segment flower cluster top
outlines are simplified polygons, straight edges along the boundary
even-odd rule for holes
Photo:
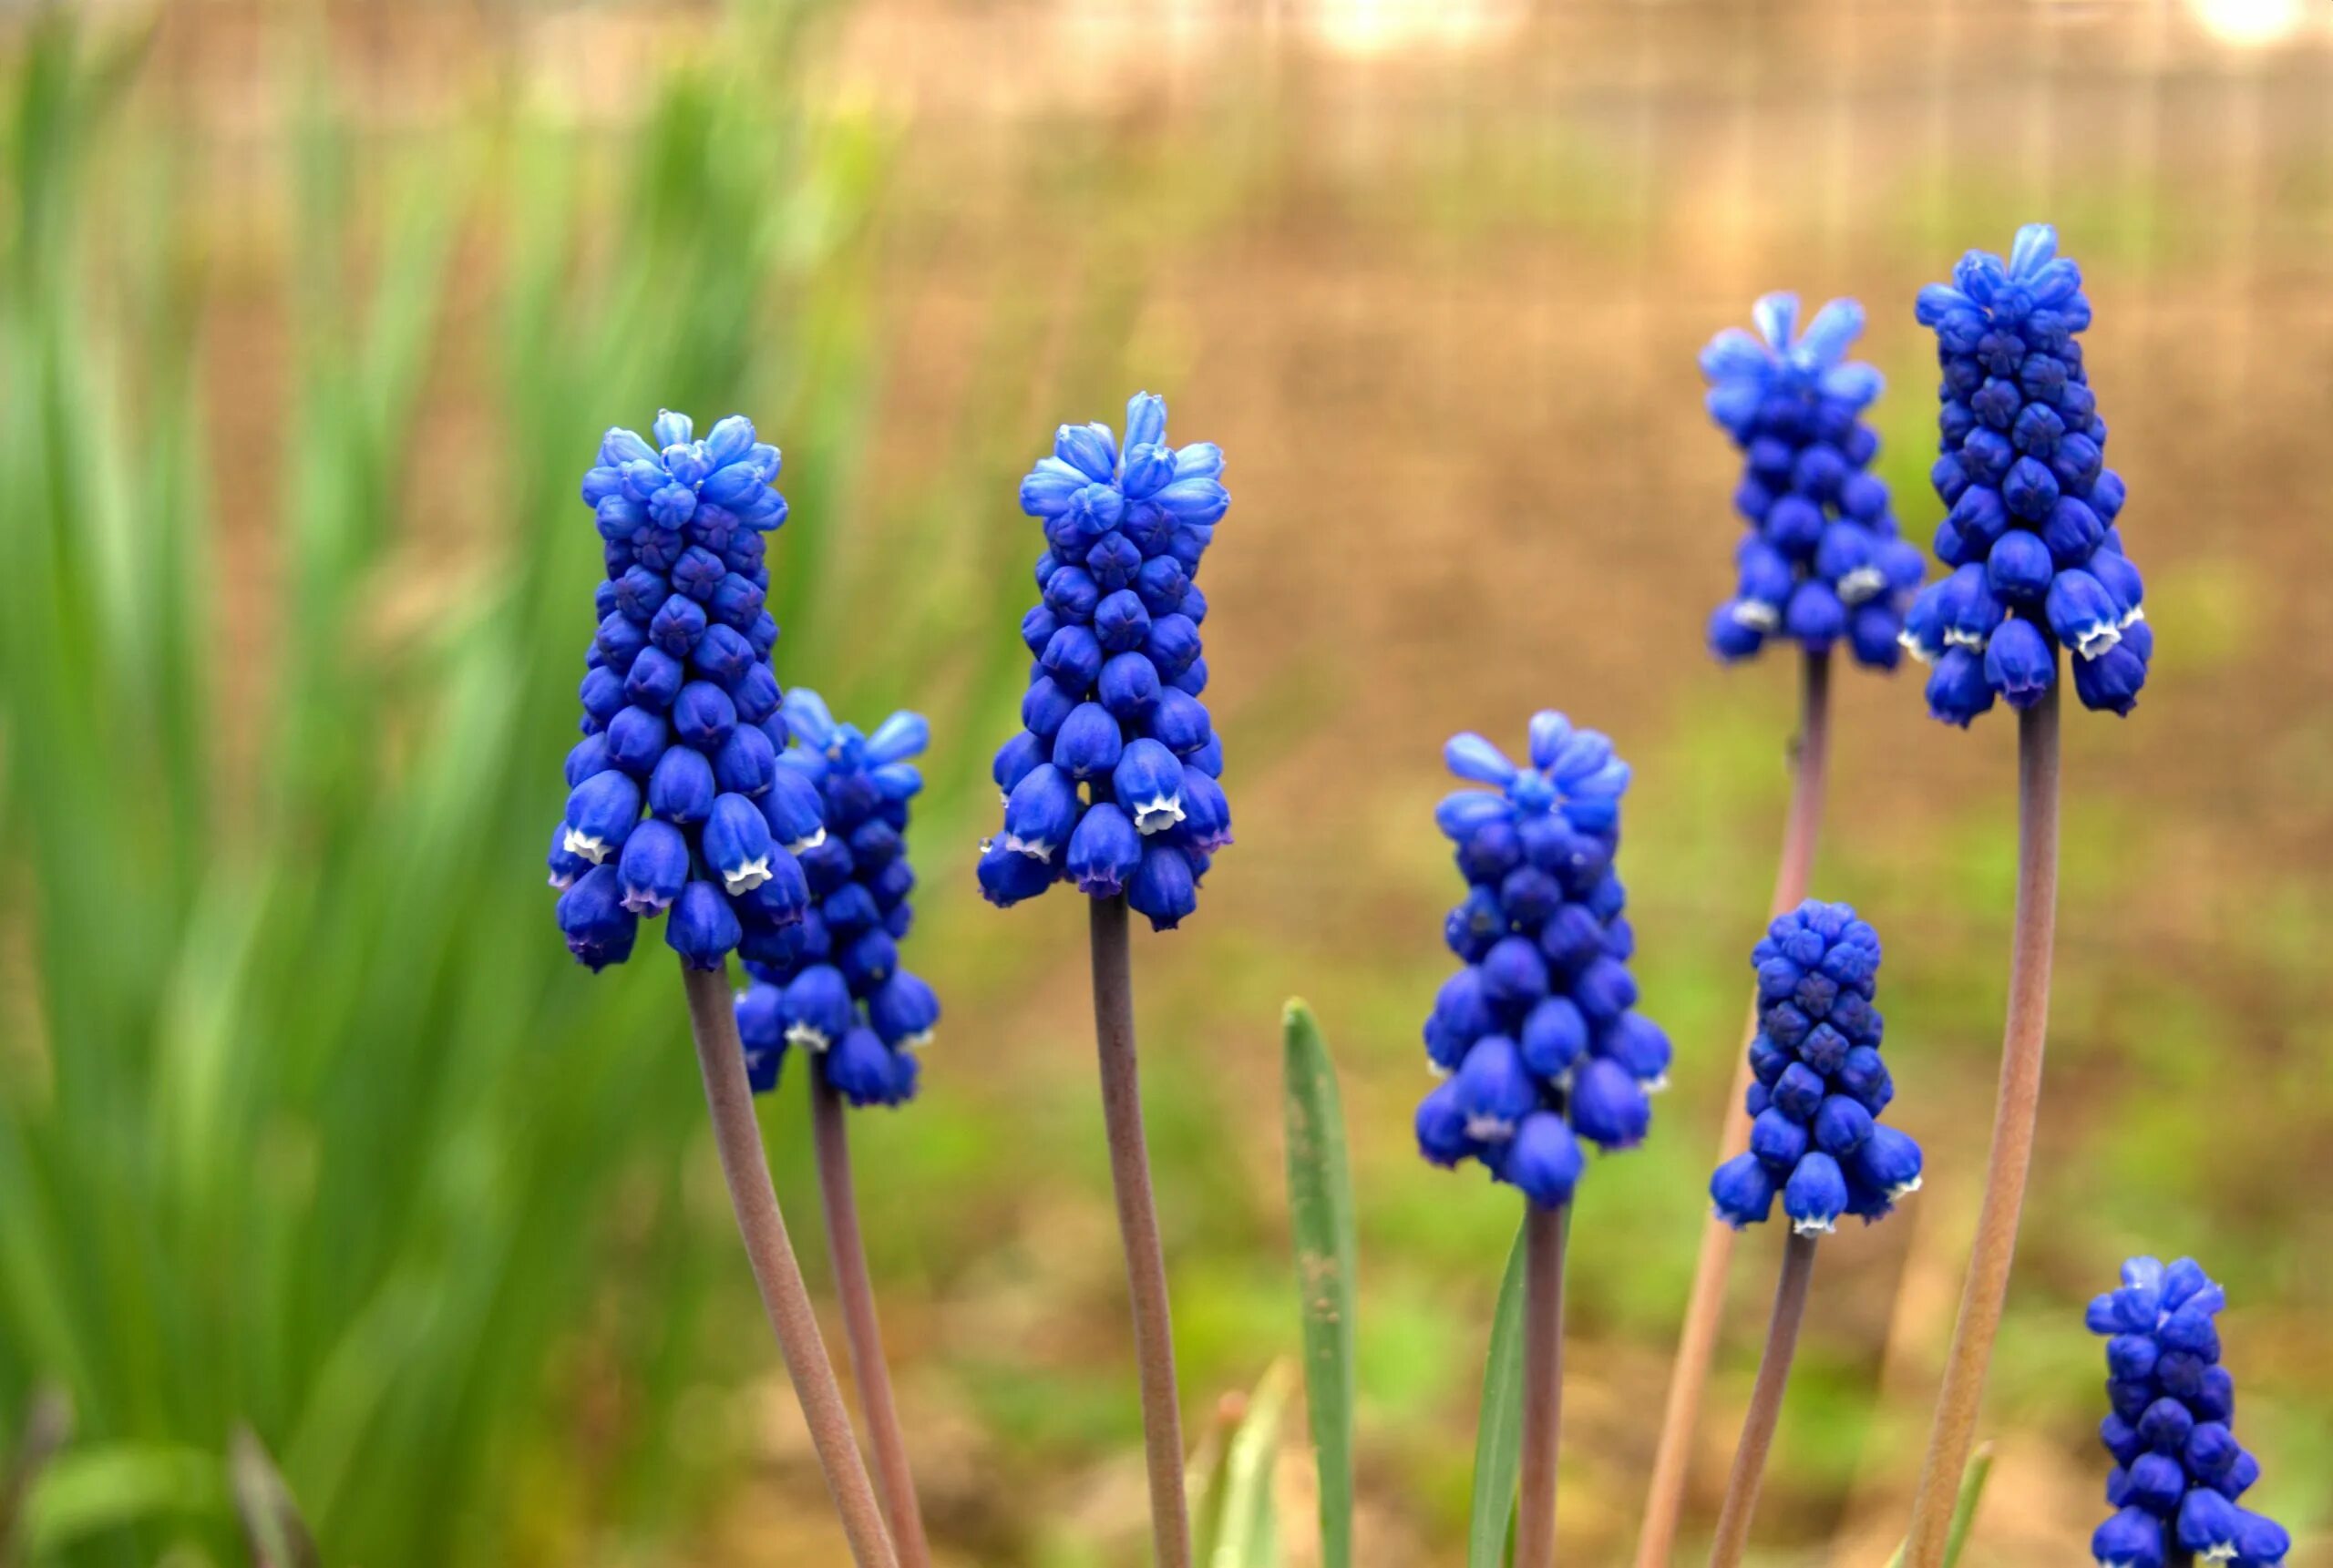
[[[1619,842],[1619,804],[1630,775],[1604,734],[1574,729],[1562,713],[1540,712],[1528,725],[1528,766],[1518,766],[1482,736],[1464,733],[1449,742],[1444,756],[1457,776],[1486,786],[1447,795],[1435,813],[1470,887],[1446,921],[1445,938],[1464,966],[1443,985],[1423,1030],[1429,1060],[1443,1080],[1420,1103],[1414,1126],[1423,1157],[1447,1167],[1471,1157],[1543,1207],[1567,1203],[1585,1163],[1580,1140],[1611,1151],[1640,1143],[1650,1125],[1650,1092],[1663,1086],[1671,1047],[1661,1029],[1633,1009],[1639,992],[1626,964],[1634,948],[1622,886],[1612,866]]]
[[[737,997],[736,1012],[750,1081],[757,1093],[775,1088],[786,1047],[797,1043],[812,1052],[826,1081],[852,1106],[897,1105],[914,1095],[919,1072],[914,1050],[929,1041],[940,1012],[930,985],[900,966],[897,944],[910,930],[914,876],[903,849],[910,800],[921,789],[921,775],[910,763],[928,744],[928,724],[920,714],[896,712],[868,734],[834,720],[818,694],[797,686],[786,696],[783,712],[794,743],[778,758],[779,778],[820,808],[825,829],[798,851],[812,901],[798,923],[785,931],[776,950],[749,956],[745,967],[754,982]]]
[[[1882,948],[1875,929],[1845,905],[1810,900],[1773,921],[1751,955],[1757,977],[1760,1030],[1748,1050],[1755,1078],[1744,1107],[1752,1119],[1749,1150],[1717,1167],[1709,1186],[1717,1214],[1738,1229],[1768,1219],[1777,1193],[1796,1233],[1830,1233],[1843,1213],[1875,1221],[1921,1184],[1922,1152],[1912,1137],[1876,1121],[1893,1097],[1892,1081],[1879,1051],[1884,1020],[1872,1005]]]
[[[1035,568],[1042,600],[1023,618],[1022,637],[1034,657],[1022,709],[1023,729],[996,753],[992,774],[1004,797],[1003,830],[982,847],[978,880],[991,902],[1008,907],[1066,879],[1095,898],[1124,897],[1157,928],[1172,927],[1196,908],[1197,885],[1229,834],[1228,804],[1219,785],[1223,752],[1201,697],[1208,679],[1198,630],[1208,607],[1193,579],[1229,497],[1219,480],[1224,456],[1215,444],[1166,445],[1165,401],[1146,392],[1128,401],[1124,446],[1106,425],[1065,425],[1020,488],[1023,510],[1042,522],[1048,548]]]
[[[1860,416],[1882,387],[1876,370],[1844,357],[1864,325],[1864,310],[1853,300],[1832,300],[1796,334],[1800,302],[1788,292],[1760,298],[1752,311],[1757,335],[1735,327],[1721,333],[1701,353],[1707,408],[1744,454],[1744,470],[1734,504],[1752,529],[1736,549],[1737,589],[1711,618],[1708,640],[1713,651],[1729,661],[1754,655],[1770,637],[1787,639],[1812,652],[1824,652],[1843,638],[1864,665],[1891,670],[1898,661],[1903,611],[1926,572],[1918,549],[1899,537],[1886,485],[1867,470],[1879,440]]]
[[[2101,1568],[2163,1568],[2167,1563],[2230,1563],[2236,1568],[2275,1568],[2285,1561],[2290,1543],[2287,1532],[2273,1521],[2241,1507],[2236,1501],[2257,1480],[2261,1467],[2233,1436],[2234,1381],[2219,1362],[2221,1345],[2214,1319],[2225,1305],[2225,1292],[2190,1258],[2170,1265],[2143,1255],[2123,1265],[2122,1287],[2093,1299],[2086,1312],[2089,1329],[2106,1337],[2112,1412],[2101,1424],[2101,1438],[2115,1461],[2107,1487],[2107,1501],[2119,1510],[2094,1532],[2091,1548]]]
[[[808,898],[804,875],[789,852],[819,831],[816,799],[773,788],[786,735],[769,655],[778,630],[765,604],[764,533],[783,524],[787,507],[773,487],[780,456],[742,415],[726,417],[698,440],[687,415],[665,411],[653,424],[653,444],[629,429],[610,429],[581,488],[603,538],[606,578],[596,591],[599,623],[581,689],[583,739],[566,758],[570,794],[549,856],[559,923],[575,957],[594,969],[631,956],[639,917],[671,910],[665,938],[691,967],[714,970],[733,949],[774,950],[782,930],[800,918]]]
[[[1935,552],[1950,575],[1922,591],[1906,616],[1904,642],[1933,666],[1927,699],[1935,717],[1964,727],[2000,697],[2020,711],[2037,702],[2057,677],[2057,646],[2071,650],[2074,689],[2086,708],[2128,713],[2146,679],[2153,636],[2143,618],[2143,584],[2114,525],[2125,499],[2122,479],[2102,465],[2107,427],[2098,415],[2077,336],[2092,319],[2077,264],[2058,255],[2055,230],[2035,223],[2020,229],[2009,258],[1971,251],[1955,269],[1954,282],[1922,289],[1917,319],[1936,331],[1941,371],[1940,451],[1931,478],[1948,512],[1936,531]]]

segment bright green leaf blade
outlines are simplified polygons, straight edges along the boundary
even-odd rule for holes
[[[1473,1508],[1467,1555],[1468,1568],[1503,1568],[1515,1501],[1520,1460],[1524,1350],[1525,1241],[1518,1228],[1497,1300],[1487,1357],[1476,1443]]]
[[[222,1512],[225,1498],[215,1454],[182,1445],[125,1443],[90,1445],[60,1454],[46,1467],[28,1501],[23,1527],[28,1559],[37,1562],[87,1538],[149,1519],[212,1517]]]
[[[1251,1399],[1246,1417],[1229,1446],[1218,1532],[1209,1560],[1209,1568],[1278,1568],[1280,1561],[1274,1501],[1273,1471],[1291,1375],[1285,1362],[1276,1362],[1268,1371]]]
[[[1291,1221],[1300,1297],[1307,1403],[1318,1475],[1321,1558],[1324,1568],[1351,1568],[1352,1531],[1354,1362],[1356,1241],[1343,1125],[1334,1068],[1311,1011],[1301,1000],[1290,1000],[1283,1018],[1287,1165]]]

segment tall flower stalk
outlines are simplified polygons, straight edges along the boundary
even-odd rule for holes
[[[1527,764],[1518,765],[1481,735],[1459,734],[1444,749],[1451,771],[1475,786],[1446,796],[1435,813],[1469,890],[1445,920],[1444,938],[1463,965],[1441,988],[1423,1030],[1430,1065],[1444,1078],[1419,1105],[1414,1127],[1422,1155],[1443,1167],[1473,1160],[1524,1195],[1526,1268],[1523,1414],[1515,1559],[1517,1568],[1548,1568],[1554,1549],[1561,1389],[1564,1258],[1573,1195],[1585,1166],[1583,1143],[1611,1151],[1637,1145],[1650,1128],[1650,1094],[1665,1084],[1671,1047],[1660,1029],[1634,1009],[1639,991],[1626,964],[1634,950],[1624,888],[1613,867],[1629,769],[1601,733],[1575,730],[1562,713],[1541,712],[1529,723]]]
[[[797,687],[786,695],[781,711],[790,743],[779,754],[776,785],[792,797],[786,825],[808,882],[812,905],[783,938],[786,958],[766,955],[745,964],[754,983],[737,996],[735,1009],[751,1083],[757,1093],[775,1088],[788,1047],[800,1046],[809,1061],[813,1135],[828,1245],[848,1348],[886,1515],[903,1568],[925,1568],[930,1553],[884,1349],[858,1214],[846,1109],[902,1104],[916,1093],[920,1050],[931,1040],[940,1009],[930,986],[900,965],[898,946],[911,927],[914,876],[903,845],[910,802],[923,783],[911,761],[928,743],[928,724],[919,713],[895,712],[869,734],[835,720],[817,693]]]
[[[1800,665],[1798,728],[1791,753],[1791,794],[1769,916],[1779,918],[1806,897],[1827,783],[1830,685],[1836,644],[1865,667],[1887,670],[1898,663],[1902,615],[1925,570],[1918,550],[1900,537],[1886,484],[1868,470],[1879,443],[1863,415],[1882,387],[1876,370],[1845,357],[1865,320],[1861,306],[1847,299],[1828,302],[1800,333],[1796,296],[1779,292],[1761,298],[1752,311],[1756,334],[1735,328],[1720,333],[1701,354],[1709,412],[1744,456],[1733,505],[1749,528],[1735,551],[1736,591],[1711,617],[1711,650],[1728,662],[1750,659],[1773,640],[1795,647]],[[1635,1561],[1639,1568],[1665,1568],[1671,1559],[1699,1418],[1719,1334],[1734,1232],[1714,1219],[1704,1227],[1672,1370]],[[1752,1085],[1745,1050],[1758,1029],[1754,997],[1718,1147],[1720,1163],[1746,1148],[1750,1120],[1735,1112]]]
[[[983,847],[978,879],[989,900],[1006,907],[1068,881],[1090,899],[1090,942],[1098,1063],[1114,1186],[1133,1312],[1156,1560],[1162,1568],[1188,1568],[1191,1548],[1166,1278],[1141,1113],[1131,974],[1129,910],[1169,929],[1196,909],[1197,888],[1216,853],[1229,841],[1229,808],[1219,784],[1224,752],[1201,698],[1208,679],[1198,632],[1208,604],[1192,579],[1230,497],[1218,480],[1224,456],[1213,444],[1167,445],[1164,400],[1140,393],[1128,402],[1124,437],[1101,423],[1059,427],[1053,450],[1022,483],[1021,507],[1043,525],[1047,547],[1034,571],[1042,600],[1023,618],[1021,635],[1035,660],[1022,710],[1023,729],[997,753],[992,774],[1004,798],[1002,831]]]
[[[1893,1081],[1878,1050],[1884,1023],[1873,1003],[1881,952],[1877,934],[1847,906],[1810,901],[1774,921],[1752,955],[1757,977],[1758,1030],[1745,1057],[1752,1079],[1743,1106],[1752,1120],[1748,1149],[1719,1165],[1710,1186],[1715,1217],[1734,1229],[1766,1221],[1779,1197],[1793,1233],[1785,1244],[1766,1341],[1711,1553],[1712,1568],[1734,1568],[1744,1552],[1806,1305],[1819,1237],[1832,1233],[1843,1214],[1876,1221],[1920,1184],[1923,1154],[1912,1138],[1876,1121],[1893,1099]]]
[[[1971,251],[1955,269],[1954,282],[1920,292],[1917,319],[1936,331],[1942,373],[1941,448],[1931,479],[1948,511],[1937,531],[1936,552],[1952,574],[1922,592],[1906,617],[1905,643],[1934,666],[1927,694],[1934,716],[1964,727],[2002,698],[2019,712],[2019,878],[2003,1055],[1990,1157],[1974,1247],[1906,1539],[1907,1568],[1937,1568],[1944,1553],[1958,1479],[1972,1445],[1985,1378],[2002,1313],[2037,1126],[2050,989],[2059,843],[2060,648],[2068,651],[2074,690],[2087,709],[2128,713],[2146,678],[2154,643],[2142,610],[2143,588],[2116,528],[2125,487],[2103,464],[2106,426],[2098,415],[2077,335],[2091,322],[2078,266],[2058,254],[2055,231],[2039,223],[2020,229],[2009,258]]]
[[[778,956],[808,910],[808,881],[791,850],[809,830],[793,819],[799,794],[784,787],[776,755],[786,736],[768,655],[778,630],[766,608],[763,534],[783,524],[786,507],[773,487],[780,457],[741,415],[722,420],[700,441],[688,416],[664,411],[653,425],[653,443],[621,427],[609,431],[581,487],[603,539],[606,577],[596,591],[597,627],[581,690],[583,736],[565,763],[570,798],[549,856],[559,924],[576,958],[596,970],[631,957],[641,917],[668,913],[665,938],[678,955],[718,1153],[756,1285],[858,1568],[891,1568],[897,1563],[771,1184],[725,974],[729,954]]]

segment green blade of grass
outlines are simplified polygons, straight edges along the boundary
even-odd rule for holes
[[[1524,1339],[1525,1252],[1522,1232],[1518,1228],[1499,1292],[1486,1360],[1476,1443],[1472,1512],[1468,1542],[1467,1568],[1500,1568],[1505,1563],[1520,1461]]]
[[[1348,1568],[1351,1558],[1356,1242],[1343,1126],[1334,1068],[1311,1011],[1301,1000],[1290,999],[1283,1013],[1287,1177],[1301,1309],[1307,1406],[1318,1475],[1321,1560],[1325,1568]]]
[[[1273,1472],[1281,1424],[1292,1376],[1285,1362],[1276,1362],[1268,1371],[1250,1399],[1247,1414],[1230,1444],[1226,1467],[1219,1527],[1208,1568],[1277,1568],[1280,1560],[1274,1502]]]
[[[1973,1451],[1966,1466],[1948,1527],[1942,1568],[1955,1568],[1964,1550],[1995,1458],[1991,1444],[1984,1442]],[[1900,1543],[1888,1562],[1888,1568],[1901,1568],[1905,1550]]]

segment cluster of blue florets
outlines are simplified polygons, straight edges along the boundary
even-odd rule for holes
[[[1445,938],[1464,966],[1442,986],[1423,1031],[1429,1060],[1444,1079],[1420,1103],[1414,1126],[1423,1155],[1444,1167],[1472,1157],[1546,1208],[1568,1202],[1584,1165],[1583,1141],[1608,1151],[1637,1145],[1650,1127],[1650,1093],[1664,1086],[1671,1047],[1662,1030],[1634,1009],[1639,989],[1626,964],[1634,948],[1624,889],[1613,868],[1629,770],[1602,733],[1575,730],[1561,713],[1540,712],[1528,725],[1529,766],[1518,766],[1481,735],[1459,734],[1444,751],[1452,772],[1490,787],[1449,794],[1435,813],[1470,890],[1446,919]]]
[[[919,713],[895,712],[869,734],[834,720],[818,694],[798,687],[786,694],[783,712],[794,743],[778,758],[779,774],[805,782],[821,803],[824,830],[798,851],[811,905],[771,952],[749,958],[745,966],[754,981],[736,999],[736,1015],[750,1081],[756,1093],[774,1089],[788,1045],[811,1050],[827,1082],[853,1106],[896,1105],[914,1096],[918,1077],[917,1049],[929,1041],[940,1010],[930,985],[900,966],[898,947],[913,921],[909,897],[916,881],[903,845],[910,802],[923,784],[911,762],[928,744],[928,724]]]
[[[1707,408],[1745,455],[1734,506],[1751,527],[1736,551],[1737,590],[1712,616],[1707,635],[1711,651],[1730,661],[1756,654],[1769,638],[1780,637],[1819,654],[1844,638],[1861,664],[1890,670],[1897,663],[1904,610],[1926,572],[1918,549],[1899,537],[1886,485],[1868,470],[1879,440],[1860,416],[1882,387],[1876,370],[1844,357],[1864,324],[1864,310],[1853,300],[1830,301],[1795,337],[1800,302],[1788,292],[1760,298],[1753,309],[1757,335],[1734,327],[1722,332],[1701,352]]]
[[[1829,1233],[1843,1213],[1875,1221],[1921,1184],[1922,1151],[1909,1135],[1876,1121],[1894,1096],[1892,1081],[1880,1052],[1884,1020],[1872,1004],[1883,950],[1876,932],[1848,906],[1811,900],[1774,920],[1751,956],[1757,977],[1760,1029],[1748,1050],[1755,1079],[1744,1107],[1752,1120],[1749,1150],[1717,1167],[1709,1187],[1718,1216],[1738,1228],[1768,1219],[1776,1194],[1799,1235]]]
[[[2107,1501],[2119,1510],[2094,1532],[2091,1549],[2101,1568],[2163,1568],[2171,1562],[2229,1563],[2235,1568],[2278,1568],[2289,1552],[2289,1535],[2277,1522],[2243,1508],[2236,1501],[2257,1480],[2261,1467],[2233,1436],[2234,1384],[2220,1360],[2221,1346],[2214,1318],[2225,1307],[2225,1292],[2190,1258],[2165,1266],[2153,1257],[2138,1257],[2123,1265],[2122,1287],[2093,1299],[2086,1314],[2089,1329],[2106,1337],[2112,1412],[2101,1424],[2101,1439],[2116,1463],[2107,1484]]]
[[[1934,668],[1926,695],[1936,718],[1964,726],[2002,697],[2020,711],[2037,702],[2056,679],[2058,646],[2070,650],[2075,691],[2086,708],[2128,713],[2147,677],[2153,635],[2143,618],[2143,586],[2114,525],[2125,499],[2122,479],[2102,465],[2107,427],[2098,415],[2077,336],[2092,319],[2077,264],[2058,255],[2055,230],[2037,223],[2020,229],[2009,259],[1972,250],[1955,269],[1954,282],[1922,289],[1917,319],[1937,331],[1941,368],[1940,454],[1931,478],[1948,512],[1936,531],[1935,552],[1951,574],[1920,593],[1906,617],[1904,642]]]
[[[671,910],[666,940],[693,968],[717,969],[732,950],[772,950],[807,907],[807,886],[790,852],[819,831],[816,794],[775,788],[786,735],[769,657],[778,629],[765,605],[764,534],[784,523],[786,504],[773,487],[780,456],[741,415],[723,419],[700,441],[688,416],[665,411],[653,423],[654,445],[629,429],[610,429],[581,490],[603,538],[606,577],[596,592],[600,620],[581,688],[583,737],[565,761],[570,796],[549,853],[550,883],[562,890],[556,915],[573,954],[594,970],[631,956],[639,917]]]
[[[1020,488],[1022,509],[1043,523],[1048,547],[1035,568],[1042,600],[1023,618],[1022,637],[1035,659],[1022,708],[1023,729],[996,753],[992,773],[1004,799],[1003,830],[984,846],[977,874],[986,897],[1007,907],[1067,879],[1094,898],[1125,897],[1157,928],[1172,927],[1196,907],[1197,885],[1229,834],[1228,804],[1219,784],[1224,754],[1201,697],[1208,678],[1198,630],[1208,606],[1193,578],[1229,497],[1218,478],[1224,456],[1216,445],[1167,446],[1164,400],[1143,393],[1128,401],[1124,448],[1107,425],[1065,425]]]

